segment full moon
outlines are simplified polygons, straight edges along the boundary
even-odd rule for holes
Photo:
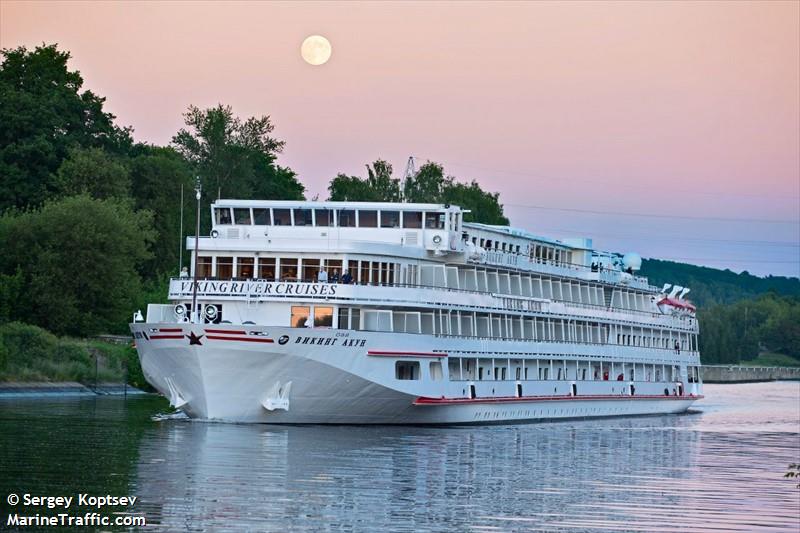
[[[318,66],[327,62],[330,58],[332,49],[330,43],[325,37],[318,35],[313,35],[306,38],[301,45],[301,54],[304,60],[311,65]]]

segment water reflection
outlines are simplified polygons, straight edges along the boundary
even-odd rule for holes
[[[528,531],[534,530],[633,531],[747,531],[766,529],[793,531],[800,529],[800,490],[782,476],[789,462],[800,460],[800,383],[706,386],[709,397],[694,414],[508,426],[431,428],[419,427],[289,427],[213,424],[176,420],[152,421],[152,414],[165,407],[163,401],[30,403],[0,404],[0,485],[10,486],[22,479],[37,490],[48,492],[84,490],[108,493],[108,487],[141,497],[136,512],[144,513],[154,530],[231,530],[450,531],[455,530]]]
[[[172,423],[160,426],[157,437],[142,440],[137,491],[150,496],[148,516],[157,517],[164,529],[184,527],[205,531],[225,527],[268,529],[328,529],[416,531],[470,529],[503,531],[549,529],[673,531],[677,528],[747,530],[757,527],[792,528],[798,521],[798,494],[779,476],[798,451],[797,418],[792,419],[791,408],[768,421],[746,405],[734,414],[711,403],[709,412],[672,416],[514,426],[443,428],[399,427],[284,427]],[[797,397],[797,384],[789,384],[780,397],[785,402]]]

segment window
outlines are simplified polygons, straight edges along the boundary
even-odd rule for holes
[[[291,313],[290,326],[297,328],[307,327],[307,323],[309,318],[310,312],[310,308],[307,306],[291,306]]]
[[[211,277],[212,273],[212,258],[207,256],[199,256],[197,264],[197,278],[206,278]]]
[[[283,281],[297,281],[298,271],[297,272],[298,262],[297,258],[281,258],[280,265],[280,279]]]
[[[229,279],[233,277],[233,257],[218,257],[216,264],[217,270],[216,277],[220,279]]]
[[[429,366],[430,374],[432,380],[437,381],[442,379],[443,375],[442,365],[441,362],[436,361],[432,361]]]
[[[273,213],[274,223],[275,226],[291,226],[291,216],[290,209],[273,209]]]
[[[259,278],[267,280],[274,280],[276,276],[275,275],[276,270],[275,269],[276,263],[275,258],[259,258]]]
[[[249,208],[234,208],[234,216],[235,224],[242,225],[251,225],[251,217]]]
[[[377,227],[377,211],[373,210],[359,210],[358,221],[359,227],[368,228],[372,228]]]
[[[325,227],[332,226],[332,217],[332,212],[326,209],[315,209],[316,226]]]
[[[315,306],[314,311],[314,327],[324,327],[331,328],[333,325],[333,307],[319,307]]]
[[[380,218],[380,228],[395,228],[400,226],[400,215],[399,211],[381,211]]]
[[[397,361],[395,366],[396,368],[396,379],[401,380],[420,380],[420,363],[415,361]]]
[[[254,224],[257,225],[271,225],[271,221],[270,210],[267,208],[253,208]]]
[[[254,259],[252,258],[241,257],[237,259],[237,278],[251,279],[253,278],[254,270]]]
[[[408,211],[403,213],[403,228],[418,229],[422,227],[422,212],[416,211]]]
[[[231,224],[231,220],[232,221],[230,208],[215,208],[215,220],[217,225],[222,225]]]
[[[302,281],[308,281],[313,282],[317,281],[320,268],[320,259],[302,259]]]
[[[445,223],[445,213],[425,213],[425,227],[428,229],[444,229]]]
[[[294,209],[294,226],[313,226],[312,217],[312,209]]]
[[[339,227],[355,227],[356,223],[355,210],[341,210],[338,215],[339,223]]]

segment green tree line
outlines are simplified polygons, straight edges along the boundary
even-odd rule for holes
[[[43,45],[31,50],[24,47],[0,51],[0,314],[0,325],[23,323],[43,328],[54,334],[81,337],[102,333],[125,333],[132,312],[150,302],[164,301],[169,276],[177,274],[184,236],[194,233],[195,179],[202,185],[202,234],[210,227],[209,203],[219,197],[248,199],[303,200],[306,191],[295,172],[277,161],[286,143],[274,136],[275,127],[268,115],[240,118],[224,104],[204,109],[189,105],[183,116],[183,124],[166,147],[136,141],[132,127],[116,125],[114,116],[105,109],[105,98],[85,88],[80,72],[69,69],[70,54],[54,45]],[[497,193],[484,191],[476,181],[464,182],[446,173],[442,165],[429,161],[405,181],[394,175],[392,166],[381,158],[368,165],[365,176],[333,175],[328,187],[330,200],[371,201],[404,201],[455,204],[469,210],[464,220],[493,224],[509,224]],[[709,287],[708,304],[723,304],[759,294],[771,289],[782,294],[800,294],[796,280],[775,279],[757,283],[749,278],[733,279],[709,268],[702,282],[692,286],[693,272],[684,272],[682,264],[648,261],[646,268],[674,283],[677,279],[694,288],[698,299],[706,299],[703,286]],[[703,334],[709,354],[721,353],[713,337]],[[771,343],[767,327],[757,342],[785,350],[784,344]],[[0,356],[3,352],[2,332],[29,332],[21,326],[0,328]],[[731,290],[725,299],[716,284]],[[768,307],[767,314],[777,313],[780,305]]]

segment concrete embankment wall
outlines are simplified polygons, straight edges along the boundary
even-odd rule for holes
[[[727,383],[756,382],[782,380],[800,380],[800,367],[743,367],[732,365],[704,365],[702,368],[702,378],[705,383]]]
[[[87,396],[106,395],[121,396],[125,395],[146,394],[145,392],[124,383],[99,383],[95,385],[85,385],[75,382],[1,382],[0,387],[0,398],[38,397],[55,396]]]

